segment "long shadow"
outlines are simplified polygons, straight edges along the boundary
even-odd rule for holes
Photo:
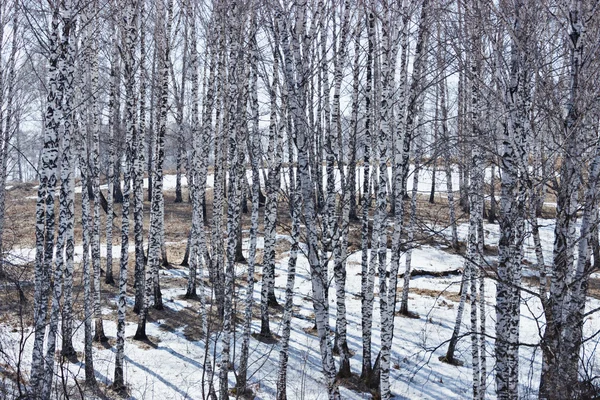
[[[204,369],[204,365],[199,362],[180,353],[168,347],[160,347],[159,350],[162,350],[167,352],[173,356],[200,369]],[[204,354],[204,351],[202,351],[202,354]]]
[[[136,362],[126,355],[125,356],[125,360],[143,371],[147,374],[154,377],[175,392],[179,394],[184,398],[189,398],[189,393],[185,392],[178,387],[174,385],[170,382],[166,380],[161,376],[157,374],[152,370]]]

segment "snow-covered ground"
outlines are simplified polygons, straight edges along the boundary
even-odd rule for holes
[[[17,248],[9,251],[5,260],[15,265],[23,265],[35,261],[35,254],[36,250],[32,248]],[[74,262],[78,263],[81,262],[83,254],[83,245],[74,246]],[[121,245],[113,245],[112,250],[113,259],[119,259],[121,250]],[[100,256],[106,258],[106,245],[101,243],[100,250]],[[129,254],[135,252],[135,245],[131,243],[128,247]]]
[[[433,171],[431,167],[421,167],[419,170],[419,176],[417,192],[421,194],[429,194],[433,183]],[[445,199],[447,194],[447,181],[445,171],[438,168],[435,177],[435,192],[437,197]],[[163,176],[163,187],[165,191],[173,191],[176,187],[176,175],[172,174],[167,174]],[[358,166],[356,173],[356,183],[357,191],[361,190],[364,180],[364,167]],[[459,182],[458,169],[453,166],[452,173],[452,187],[455,194],[459,189]],[[287,168],[282,168],[280,188],[286,191],[289,187]],[[410,165],[409,174],[407,181],[407,191],[411,192],[414,185],[413,179],[415,171],[414,165]],[[341,191],[341,176],[339,170],[335,169],[335,186],[337,191]],[[210,189],[214,187],[214,174],[210,172],[207,176],[206,188]],[[260,169],[259,174],[261,185],[265,186],[265,178],[268,173],[268,169]],[[485,169],[485,181],[489,184],[491,175],[491,168]],[[182,189],[188,187],[186,175],[182,173],[181,180]],[[252,171],[248,168],[245,172],[250,185],[252,182]],[[392,167],[388,167],[388,174],[390,183],[392,179]],[[143,187],[148,189],[148,178],[143,178]],[[544,205],[551,207],[556,207],[556,203],[552,202],[545,202]],[[81,193],[81,186],[75,186],[74,193]],[[100,189],[104,191],[108,189],[108,184],[100,185]],[[323,169],[323,185],[326,185],[327,178]],[[37,196],[28,196],[24,199],[37,200]],[[59,197],[60,193],[57,187],[55,195]],[[495,200],[500,201],[497,195]],[[8,185],[7,190],[12,187]],[[347,167],[343,169],[347,172]]]
[[[420,315],[419,319],[396,318],[391,372],[392,392],[400,399],[463,399],[471,396],[470,341],[467,336],[458,343],[457,357],[466,363],[460,367],[441,363],[437,357],[444,355],[454,325],[460,276],[445,277],[417,276],[411,280],[410,309]],[[160,329],[161,320],[147,324],[148,335],[158,339],[157,349],[143,348],[131,340],[137,324],[126,323],[125,377],[132,399],[202,399],[203,360],[206,344],[202,341],[189,341],[184,334],[185,325],[173,331]],[[288,382],[288,398],[293,399],[321,399],[326,398],[316,337],[305,332],[305,328],[312,328],[312,303],[310,299],[310,269],[306,258],[301,253],[298,259],[294,303],[296,308],[292,328]],[[353,373],[360,373],[362,352],[360,290],[361,252],[348,255],[346,297],[348,316],[348,345],[355,354],[350,360]],[[251,339],[250,382],[258,399],[274,399],[279,344],[267,344]],[[436,246],[424,245],[412,251],[412,268],[434,271],[449,271],[463,267],[464,258]],[[543,314],[538,299],[523,292],[521,311],[521,341],[538,345],[543,327]],[[520,351],[521,361],[520,380],[522,398],[534,398],[539,384],[541,353],[539,347],[523,346]],[[114,365],[114,350],[94,347],[97,378],[109,385],[112,380]],[[180,299],[186,290],[183,282],[181,288],[163,290],[164,305],[174,311],[198,307],[195,303]],[[289,252],[278,253],[276,269],[276,294],[283,302]],[[487,332],[493,335],[495,319],[495,282],[489,278],[486,282]],[[553,240],[553,221],[539,219],[540,232],[545,259],[551,260]],[[495,398],[494,381],[493,340],[487,339],[487,370],[492,373],[487,380],[487,397]],[[16,351],[20,333],[11,329],[0,329],[0,346]],[[591,367],[590,374],[597,374],[598,357],[594,351],[599,339],[595,338],[585,344],[584,357]],[[18,264],[34,261],[35,249],[14,249],[9,256],[9,261]],[[377,295],[374,306],[373,337],[373,358],[379,349],[380,320]],[[428,193],[431,187],[432,171],[425,167],[420,175],[418,192]],[[498,245],[499,225],[485,224],[486,245]],[[33,341],[30,328],[26,328],[26,341],[24,349],[24,369],[28,371]],[[589,335],[600,330],[600,322],[595,315],[586,320],[585,332]],[[330,325],[334,330],[336,307],[333,281],[330,288]],[[68,365],[69,379],[83,378],[83,364]],[[445,197],[445,172],[438,170],[436,178],[436,191]],[[371,396],[342,388],[342,399],[365,399]],[[528,237],[524,247],[526,260],[535,261],[532,237]],[[74,343],[77,351],[83,351],[83,328],[78,323]],[[116,337],[116,322],[106,319],[105,328],[108,337]],[[175,175],[165,175],[164,180],[165,190],[174,190],[176,181]],[[443,226],[430,225],[431,231],[450,237],[450,230]],[[161,271],[173,277],[187,277],[186,269]],[[459,238],[464,241],[468,228],[465,223],[458,227]],[[280,332],[280,318],[273,318],[271,328],[276,333]],[[467,304],[462,332],[468,331],[469,308]],[[589,309],[600,307],[600,301],[589,299]],[[255,286],[254,299],[260,301],[260,282]],[[81,260],[82,246],[76,246],[76,261]],[[214,185],[214,176],[210,173],[207,179],[208,188]],[[118,258],[121,246],[113,246],[113,257]],[[362,168],[358,168],[357,185],[362,184]],[[260,321],[253,320],[253,331],[260,331]],[[456,171],[453,175],[454,190],[459,189]],[[283,171],[282,188],[287,186],[287,174]],[[241,276],[247,267],[239,265],[236,272]],[[487,262],[496,262],[496,256],[486,256]],[[262,248],[265,242],[259,237],[258,248]],[[230,386],[234,386],[234,376],[230,373]],[[408,181],[408,189],[412,190],[412,176]],[[284,235],[278,235],[278,240],[290,239]],[[100,251],[104,257],[107,251],[103,245]],[[219,354],[220,343],[216,343],[216,354]],[[188,186],[184,175],[181,185]],[[244,298],[243,288],[237,298]],[[215,345],[213,337],[210,343],[212,350]],[[245,238],[244,249],[250,245]],[[133,298],[128,298],[129,305],[133,304]],[[250,180],[252,171],[246,171]],[[525,273],[535,274],[525,268]]]
[[[398,399],[462,399],[471,397],[470,338],[463,338],[458,344],[457,357],[465,362],[464,366],[453,366],[439,362],[438,357],[444,355],[454,325],[460,276],[437,277],[419,275],[411,280],[410,309],[420,315],[419,319],[395,318],[395,325],[391,378],[392,390]],[[125,376],[131,399],[202,399],[204,341],[189,341],[183,334],[184,327],[171,331],[160,329],[161,320],[147,324],[147,333],[158,340],[155,349],[143,348],[131,340],[137,325],[129,322],[126,327]],[[310,269],[306,258],[299,254],[294,298],[295,310],[292,328],[287,394],[290,399],[326,399],[317,339],[303,329],[313,327],[310,276]],[[360,373],[361,363],[360,265],[361,253],[357,252],[348,256],[346,296],[348,316],[348,345],[355,354],[350,360],[353,373]],[[265,344],[251,338],[250,382],[258,399],[274,399],[279,344]],[[413,251],[412,267],[423,270],[444,271],[460,268],[465,264],[463,257],[434,246],[424,245]],[[539,347],[522,346],[520,350],[521,364],[520,377],[522,398],[534,398],[539,382],[541,355]],[[527,344],[539,344],[543,315],[539,300],[523,292],[520,339]],[[94,347],[96,378],[110,385],[114,372],[114,350]],[[183,283],[180,288],[163,290],[164,305],[174,311],[198,306],[180,298],[186,292]],[[289,253],[278,253],[276,272],[276,295],[283,301]],[[487,332],[493,335],[495,319],[495,283],[491,280],[486,280]],[[488,339],[486,348],[488,377],[487,397],[495,399],[493,341]],[[598,374],[598,356],[595,352],[598,337],[585,344],[584,357],[591,367],[590,374]],[[547,257],[551,254],[553,238],[551,221],[540,220],[542,244]],[[375,296],[373,328],[373,351],[375,356],[380,346],[380,324],[378,300]],[[19,332],[3,328],[0,335],[2,347],[16,351]],[[24,368],[28,371],[33,341],[30,328],[26,328],[27,341],[25,345]],[[498,226],[485,224],[487,244],[497,245]],[[600,320],[594,315],[586,320],[585,331],[588,336],[600,329]],[[83,365],[79,363],[68,365],[70,381],[83,378]],[[331,328],[335,327],[335,290],[333,283],[329,293]],[[368,399],[370,395],[342,388],[342,399]],[[83,351],[83,328],[78,323],[74,341],[77,351]],[[116,323],[108,319],[105,323],[106,335],[116,337]],[[162,271],[165,275],[186,277],[186,270],[177,269]],[[462,332],[468,331],[469,308],[467,304]],[[273,318],[272,331],[280,332],[280,318]],[[534,260],[531,243],[526,243],[526,257]],[[467,225],[461,225],[458,232],[462,240],[466,234]],[[589,299],[589,309],[600,306],[600,301]],[[255,333],[260,330],[260,321],[254,319],[252,328]],[[257,302],[260,298],[260,284],[256,284],[254,297]],[[239,265],[236,271],[240,276],[245,272],[245,266]],[[216,343],[215,354],[219,354],[220,343]],[[230,374],[230,386],[234,385],[234,375]],[[215,345],[213,335],[210,344],[212,350]],[[248,240],[244,239],[244,247],[248,249]],[[237,298],[244,298],[242,289]],[[264,241],[258,240],[259,249]]]
[[[418,192],[429,193],[432,184],[433,172],[430,167],[424,167],[419,170],[419,179]],[[445,194],[447,189],[446,186],[446,176],[444,171],[438,169],[436,173],[436,191]],[[174,190],[176,186],[176,175],[171,174],[163,175],[163,184],[164,190]],[[363,176],[364,167],[357,167],[356,180],[357,187],[361,187],[364,181]],[[281,172],[282,176],[281,183],[281,187],[285,190],[288,186],[288,176],[287,168],[282,168]],[[459,185],[458,170],[452,172],[452,182],[454,190],[458,190]],[[413,180],[414,166],[411,166],[407,183],[408,190],[412,190],[413,184]],[[341,178],[339,170],[335,169],[335,176],[336,190],[341,190]],[[260,168],[259,173],[261,185],[265,184],[264,178],[268,175],[268,170]],[[207,187],[210,188],[214,187],[214,174],[210,172],[207,176]],[[187,188],[187,179],[184,173],[181,177],[181,183],[182,187]],[[252,181],[252,171],[247,168],[246,173],[250,185]],[[388,175],[391,180],[392,177],[392,168],[388,166]],[[144,188],[148,188],[148,179],[144,178],[143,182]],[[325,169],[323,169],[323,184],[326,185],[326,180]],[[81,186],[75,187],[75,193],[81,193]],[[109,185],[105,184],[99,187],[103,190],[107,190]]]

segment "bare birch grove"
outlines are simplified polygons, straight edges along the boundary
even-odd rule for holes
[[[579,399],[600,398],[598,313],[600,134],[600,6],[594,0],[359,0],[126,0],[50,0],[0,1],[0,398],[255,398],[420,398]]]

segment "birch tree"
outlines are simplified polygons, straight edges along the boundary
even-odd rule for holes
[[[86,189],[90,179],[88,165],[86,143],[80,136],[78,145],[79,155],[79,165],[81,177],[82,191],[82,204],[81,208],[82,218],[82,240],[83,244],[82,265],[84,293],[84,351],[85,373],[85,379],[86,385],[93,390],[97,385],[94,369],[92,345],[93,337],[92,324],[93,312],[92,305],[93,307],[92,278],[90,268],[90,207],[89,193]],[[75,129],[83,127],[81,114],[79,115]],[[76,98],[81,101],[84,90],[81,86],[79,96]]]
[[[469,183],[469,227],[467,239],[467,255],[465,263],[465,270],[469,273],[470,284],[471,344],[473,383],[473,399],[483,399],[485,395],[485,374],[481,374],[485,369],[482,356],[483,350],[480,346],[479,337],[480,331],[479,327],[478,310],[479,303],[485,299],[478,291],[477,283],[482,273],[481,264],[483,247],[482,243],[483,239],[482,232],[479,228],[482,224],[484,202],[483,197],[483,185],[484,173],[483,168],[484,156],[482,148],[482,136],[480,84],[482,79],[481,66],[481,31],[480,26],[481,6],[478,0],[474,0],[470,8],[470,23],[466,31],[469,35],[469,68],[468,81],[470,97],[470,117],[469,126],[471,133],[471,159]]]
[[[372,73],[374,45],[374,14],[368,9],[366,25],[368,46],[367,53],[365,100],[365,145],[363,157],[363,186],[361,228],[361,313],[363,350],[361,378],[371,386],[372,376],[371,347],[372,335],[373,292],[375,275],[375,267],[374,262],[369,263],[369,245],[368,241],[369,225],[369,210],[371,202],[370,190],[371,134],[371,130],[374,123],[372,107],[373,77]],[[373,231],[381,228],[375,225],[377,220],[373,220]],[[374,246],[375,241],[372,241],[370,246]],[[371,253],[371,261],[375,259]]]
[[[168,103],[169,53],[168,35],[170,31],[170,20],[168,16],[172,13],[164,8],[172,8],[172,0],[167,0],[167,4],[162,0],[157,3],[156,38],[156,51],[158,59],[159,93],[159,99],[156,124],[157,134],[154,168],[154,173],[150,219],[148,266],[145,282],[145,295],[143,307],[140,311],[137,331],[135,336],[136,340],[147,340],[145,329],[150,304],[152,300],[155,308],[159,309],[163,308],[159,282],[159,268],[161,247],[164,233],[164,210],[163,177],[164,145],[166,130]]]
[[[3,56],[0,54],[0,166],[0,255],[3,254],[3,236],[5,216],[6,184],[8,173],[8,161],[9,157],[10,141],[13,135],[19,138],[18,131],[18,118],[13,114],[17,114],[15,104],[16,69],[17,47],[17,41],[19,29],[18,12],[17,3],[15,1],[11,8],[5,7],[6,11],[12,10],[12,34],[10,55],[7,61],[8,72],[3,64]],[[0,11],[0,37],[4,37],[4,30],[9,18]],[[6,117],[4,118],[2,106],[4,102],[4,94],[6,90]],[[3,266],[4,260],[0,259],[0,279],[4,274]],[[17,144],[17,151],[20,151],[20,146]],[[0,53],[3,47],[0,43]],[[5,119],[5,125],[1,124]]]
[[[349,2],[345,2],[343,7],[340,36],[339,41],[333,43],[334,63],[334,84],[332,125],[335,130],[338,148],[337,161],[342,189],[337,213],[337,228],[334,232],[334,276],[336,288],[336,301],[337,309],[334,348],[340,355],[340,367],[337,377],[351,377],[349,357],[350,353],[348,348],[347,339],[346,294],[345,286],[346,282],[346,264],[350,215],[349,193],[351,186],[347,180],[342,164],[344,160],[340,103],[341,89],[344,68],[346,61],[347,53],[346,48],[348,44],[350,25],[351,10]]]
[[[59,88],[61,92],[61,125],[59,132],[61,139],[61,153],[60,176],[61,182],[59,212],[59,227],[56,246],[56,265],[54,271],[53,283],[51,284],[52,292],[52,301],[48,333],[44,377],[44,381],[40,396],[44,399],[50,398],[54,376],[54,361],[60,310],[63,294],[63,275],[72,278],[74,247],[73,227],[74,219],[73,205],[74,201],[74,185],[71,140],[72,136],[71,114],[72,110],[75,50],[73,34],[75,27],[75,17],[71,3],[66,3],[63,12],[62,20],[63,24],[60,47],[59,72]]]
[[[195,7],[192,1],[186,1],[185,6],[186,20],[190,26],[190,32],[189,32],[191,91],[192,97],[191,112],[192,134],[192,151],[190,164],[191,170],[191,177],[188,181],[192,206],[192,228],[190,234],[188,252],[193,252],[189,266],[188,284],[186,294],[186,298],[193,298],[197,297],[196,289],[197,273],[197,260],[201,257],[198,240],[200,235],[200,231],[203,227],[200,193],[198,178],[199,163],[206,162],[199,153],[199,148],[200,134],[198,114],[199,114],[199,92],[198,69],[198,59],[196,37],[197,33],[196,28],[196,20]]]
[[[100,178],[99,151],[99,113],[100,113],[98,96],[99,74],[98,67],[98,31],[99,25],[97,21],[98,7],[97,1],[93,1],[87,5],[86,16],[87,25],[86,34],[86,56],[84,60],[88,73],[87,94],[90,114],[88,118],[88,133],[91,137],[91,151],[90,155],[91,183],[93,194],[93,216],[91,242],[91,253],[93,270],[94,298],[94,312],[95,326],[94,341],[105,342],[109,339],[105,337],[100,304],[101,297],[100,276]]]
[[[380,66],[381,80],[380,127],[377,141],[379,158],[378,182],[376,196],[376,209],[374,218],[379,222],[374,222],[373,237],[378,234],[378,242],[376,246],[372,246],[371,252],[376,252],[379,278],[379,303],[382,332],[381,350],[378,356],[379,360],[380,392],[384,400],[390,399],[389,365],[390,361],[391,339],[393,324],[391,318],[394,312],[395,284],[397,272],[397,263],[396,272],[394,276],[394,263],[392,259],[389,287],[394,289],[393,297],[388,296],[387,265],[387,225],[386,220],[387,214],[388,146],[388,139],[390,135],[392,112],[391,102],[393,80],[391,66],[393,24],[388,2],[385,2],[382,14],[381,62]],[[397,220],[394,234],[400,229],[402,222]],[[380,228],[375,230],[375,225]]]
[[[126,128],[126,140],[123,194],[121,232],[121,251],[119,277],[119,285],[117,331],[116,356],[113,388],[118,391],[125,391],[124,372],[125,319],[126,315],[126,296],[129,254],[129,225],[130,203],[131,173],[134,154],[133,147],[140,142],[136,137],[141,133],[137,130],[135,80],[135,47],[137,36],[137,2],[131,2],[126,8],[122,34],[124,41],[124,61]]]
[[[323,371],[325,376],[329,399],[340,399],[339,390],[335,382],[335,366],[331,347],[328,337],[329,328],[328,323],[328,305],[325,300],[326,283],[323,279],[324,275],[323,267],[319,259],[318,242],[315,221],[315,211],[312,197],[313,183],[309,171],[308,148],[310,144],[307,132],[306,101],[306,62],[300,52],[300,38],[304,38],[306,33],[305,4],[295,3],[295,27],[290,33],[290,26],[285,22],[284,10],[276,5],[276,20],[280,24],[281,38],[281,45],[284,57],[284,73],[286,85],[290,96],[290,111],[293,117],[296,136],[295,142],[298,153],[298,178],[300,183],[308,240],[308,260],[310,265],[312,278],[313,305],[316,317],[317,333],[319,340]]]
[[[221,361],[219,373],[219,390],[220,398],[228,398],[228,372],[230,368],[232,323],[234,317],[232,311],[234,292],[234,276],[235,256],[238,237],[237,236],[241,215],[241,185],[242,175],[245,171],[244,164],[245,156],[243,149],[246,102],[243,87],[246,75],[243,67],[244,55],[241,43],[243,35],[246,31],[246,21],[241,14],[246,4],[234,3],[223,17],[230,43],[228,59],[227,103],[228,121],[227,131],[228,141],[229,169],[227,189],[227,260],[224,285],[224,300],[223,329],[221,351]]]
[[[498,390],[505,394],[507,399],[518,395],[518,367],[517,360],[514,355],[515,345],[514,339],[518,337],[518,316],[511,317],[514,306],[514,299],[511,295],[513,291],[512,285],[521,262],[517,248],[514,215],[514,198],[518,183],[518,174],[519,140],[522,133],[523,123],[518,108],[520,62],[519,45],[521,20],[520,15],[522,2],[517,2],[513,11],[515,31],[515,37],[511,44],[511,57],[510,86],[507,92],[507,97],[509,109],[508,132],[508,137],[503,138],[501,195],[500,206],[500,221],[501,236],[499,242],[499,261],[498,272],[500,279],[497,285],[496,301],[497,305],[496,342],[496,356],[500,366],[496,375],[496,383]]]
[[[112,244],[113,238],[114,188],[115,141],[115,134],[118,126],[120,107],[119,101],[120,75],[118,36],[117,34],[112,39],[111,48],[110,71],[109,96],[108,145],[108,159],[107,188],[107,206],[106,211],[107,215],[106,226],[106,265],[105,284],[114,285],[113,266],[113,253]],[[115,32],[117,26],[116,21],[119,15],[119,10],[115,2],[111,2],[111,31]]]
[[[144,250],[143,228],[144,220],[143,202],[144,154],[144,148],[143,144],[146,131],[146,104],[147,80],[145,25],[142,17],[139,22],[139,38],[140,48],[139,69],[140,73],[139,78],[139,124],[138,129],[134,130],[136,140],[133,147],[132,175],[133,197],[135,254],[134,289],[135,287],[135,301],[133,311],[139,313],[144,301],[145,285],[146,254]],[[139,15],[145,15],[145,0],[137,2],[137,7],[139,7]],[[149,176],[148,182],[150,186],[151,180]]]
[[[257,86],[258,76],[258,45],[256,37],[258,28],[256,17],[256,3],[250,3],[252,15],[250,24],[249,63],[249,99],[250,117],[252,129],[247,138],[247,145],[252,171],[251,197],[252,201],[250,235],[250,244],[248,260],[246,295],[244,307],[244,320],[240,365],[237,376],[236,394],[248,393],[247,381],[250,332],[251,328],[254,287],[254,278],[256,258],[257,240],[259,213],[259,195],[260,183],[259,168],[260,146],[258,90]]]
[[[419,89],[424,78],[424,72],[429,33],[428,24],[429,1],[422,1],[421,7],[411,82],[406,95],[407,97],[406,122],[404,126],[404,134],[401,142],[398,133],[395,140],[396,152],[394,163],[394,179],[396,183],[396,191],[405,189],[409,166],[410,149],[415,121],[417,107],[419,99]],[[384,277],[383,282],[380,286],[380,296],[384,296],[387,300],[381,305],[382,335],[381,366],[381,391],[382,399],[387,399],[391,396],[389,384],[390,353],[393,337],[394,317],[400,253],[401,248],[400,243],[404,217],[403,194],[396,193],[395,200],[394,231],[392,241],[392,258],[389,272],[389,284],[385,284],[387,273],[380,265],[380,280]]]
[[[281,165],[281,156],[277,150],[280,140],[277,119],[277,89],[279,85],[279,48],[273,47],[273,63],[272,82],[269,89],[270,103],[269,139],[267,155],[268,159],[268,176],[266,182],[266,193],[264,219],[264,225],[265,229],[264,240],[263,273],[261,292],[261,330],[260,334],[264,337],[271,337],[269,322],[269,311],[268,307],[277,304],[274,293],[275,250],[276,240],[277,206],[277,196],[279,189],[279,177]],[[279,35],[278,28],[275,24],[273,30],[275,46],[279,43]]]
[[[44,338],[48,313],[47,308],[50,291],[50,279],[53,268],[55,217],[54,213],[60,136],[61,108],[61,72],[59,62],[61,52],[60,43],[60,10],[58,4],[52,4],[52,16],[49,39],[49,78],[46,105],[44,136],[44,145],[41,158],[40,181],[38,189],[36,208],[36,242],[34,308],[34,342],[33,346],[30,383],[33,390],[38,393],[42,392],[45,374],[44,351]]]
[[[568,34],[567,43],[569,56],[568,63],[568,93],[565,116],[562,129],[562,154],[564,158],[560,170],[560,182],[557,188],[557,209],[554,233],[555,237],[553,252],[553,268],[550,282],[549,295],[545,300],[546,327],[543,337],[543,345],[542,373],[540,385],[540,398],[555,399],[573,397],[578,374],[579,349],[581,345],[581,317],[584,309],[587,277],[586,273],[587,239],[591,209],[590,198],[595,191],[597,166],[594,161],[588,188],[583,201],[584,213],[580,229],[581,236],[577,263],[573,272],[573,250],[575,239],[575,224],[577,219],[578,197],[578,184],[581,172],[578,167],[582,149],[577,145],[582,138],[581,116],[580,111],[582,72],[585,38],[585,16],[582,1],[572,0],[566,5]],[[570,277],[572,273],[577,280],[573,281]],[[574,282],[571,290],[569,282]]]
[[[300,230],[300,221],[298,205],[300,204],[300,197],[299,185],[293,168],[288,168],[289,182],[289,204],[292,221],[291,243],[290,256],[288,262],[288,273],[286,283],[283,323],[281,343],[281,349],[279,355],[279,364],[277,378],[277,400],[287,400],[287,374],[289,355],[289,344],[291,332],[291,323],[293,311],[293,301],[294,287],[296,275],[296,266],[299,248]],[[288,164],[292,166],[293,156],[293,152],[288,153],[289,160]],[[290,137],[292,133],[288,131]]]

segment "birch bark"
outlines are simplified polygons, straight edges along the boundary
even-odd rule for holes
[[[582,0],[570,0],[568,8],[567,22],[569,30],[568,44],[569,48],[569,79],[567,113],[563,123],[563,160],[560,172],[560,182],[557,195],[557,210],[555,226],[555,237],[553,253],[553,269],[550,281],[549,295],[545,303],[546,327],[543,337],[542,375],[540,385],[540,399],[572,398],[577,377],[578,351],[582,326],[579,323],[585,302],[586,263],[584,260],[588,257],[586,239],[590,212],[588,198],[584,200],[584,216],[587,210],[586,222],[582,219],[579,255],[573,277],[573,242],[577,217],[578,182],[582,176],[578,166],[581,150],[578,141],[582,140],[581,121],[578,104],[580,93],[579,87],[583,62],[584,36],[585,32]],[[595,183],[592,176],[592,184],[585,196],[593,195]],[[569,291],[572,282],[573,293]],[[570,355],[569,351],[577,351]]]
[[[46,105],[44,137],[44,146],[42,152],[36,208],[36,239],[34,309],[34,340],[30,381],[31,386],[36,393],[41,393],[43,387],[45,366],[44,361],[44,339],[48,314],[47,308],[50,291],[50,279],[53,268],[55,217],[54,213],[59,149],[61,112],[60,71],[59,61],[60,57],[60,11],[56,3],[53,10],[49,41],[49,79]]]
[[[363,351],[361,377],[369,386],[372,379],[371,345],[372,337],[373,290],[375,270],[373,262],[369,263],[369,210],[371,202],[370,193],[370,187],[371,129],[374,124],[372,106],[373,79],[372,74],[374,43],[374,16],[372,12],[367,12],[367,35],[368,45],[367,52],[365,104],[365,133],[363,161],[363,169],[361,243],[361,316]],[[373,230],[380,229],[376,226],[374,220]],[[371,241],[371,248],[373,248],[375,241]],[[376,260],[371,253],[371,261]]]
[[[88,6],[87,13],[89,13],[86,39],[89,47],[86,59],[89,77],[88,90],[88,100],[91,114],[88,120],[91,134],[91,152],[90,156],[91,182],[93,194],[93,213],[91,239],[91,250],[93,273],[94,297],[94,318],[95,326],[94,341],[104,342],[108,340],[104,333],[103,321],[101,311],[100,302],[101,298],[100,273],[100,179],[99,152],[99,112],[100,114],[98,95],[99,80],[98,51],[98,29],[99,25],[97,20],[98,6],[97,1],[92,1]]]
[[[134,131],[136,139],[132,151],[132,175],[134,219],[135,261],[134,277],[135,299],[133,311],[139,313],[144,302],[145,288],[145,282],[146,256],[144,249],[143,229],[144,219],[143,203],[144,153],[144,142],[146,131],[146,102],[147,80],[146,55],[145,25],[142,18],[139,23],[139,34],[140,50],[139,69],[140,73],[139,80],[139,127]],[[142,0],[137,3],[139,8],[139,15],[145,15],[145,0]]]
[[[73,211],[74,189],[71,142],[72,136],[71,120],[74,72],[74,54],[73,33],[75,26],[75,18],[71,3],[66,3],[62,18],[63,27],[60,48],[59,71],[59,89],[61,93],[61,123],[59,134],[62,141],[60,172],[61,184],[59,210],[59,226],[56,247],[56,265],[54,271],[53,281],[51,285],[52,293],[52,300],[47,342],[44,377],[41,393],[41,398],[46,399],[50,398],[54,376],[54,361],[60,311],[62,302],[64,280],[62,271],[66,271],[65,276],[72,272],[74,245],[73,231],[74,215]]]
[[[121,248],[119,278],[119,294],[117,302],[117,335],[115,365],[113,388],[117,391],[125,391],[124,370],[125,325],[126,309],[127,268],[129,257],[129,225],[130,203],[131,173],[133,167],[134,147],[139,144],[137,128],[137,117],[135,83],[135,48],[137,37],[137,14],[139,5],[136,1],[128,4],[125,10],[125,14],[123,30],[124,42],[124,63],[126,122],[125,159],[122,212],[121,231]],[[139,152],[139,147],[134,151]]]
[[[251,18],[250,31],[249,60],[250,67],[249,88],[250,115],[252,130],[247,140],[247,144],[252,170],[252,176],[251,195],[252,201],[250,235],[250,244],[248,260],[246,295],[244,307],[244,318],[242,344],[240,360],[240,365],[237,376],[237,387],[236,394],[248,393],[247,382],[249,346],[252,316],[252,309],[254,302],[254,279],[256,256],[259,213],[259,199],[260,181],[259,168],[260,146],[259,115],[258,90],[258,64],[259,52],[256,36],[258,27],[255,14]]]
[[[279,188],[279,176],[281,165],[280,153],[275,150],[279,145],[279,135],[277,121],[277,88],[279,84],[279,50],[275,48],[273,54],[273,64],[272,81],[270,89],[270,102],[271,110],[270,114],[268,155],[269,161],[268,175],[266,183],[266,195],[264,219],[264,239],[263,276],[261,291],[261,336],[266,337],[271,337],[269,315],[269,307],[277,304],[274,294],[274,279],[277,211],[277,195]],[[274,28],[275,43],[279,43],[279,35],[276,25]]]
[[[229,140],[229,169],[227,189],[227,262],[225,271],[223,312],[223,330],[221,342],[221,360],[219,374],[219,390],[220,398],[224,399],[228,397],[228,373],[231,366],[231,343],[233,314],[232,310],[234,294],[234,273],[236,246],[238,238],[237,234],[241,216],[241,172],[245,173],[244,163],[245,157],[243,152],[244,130],[246,102],[243,86],[245,78],[243,65],[244,55],[240,43],[241,39],[245,33],[245,19],[241,16],[239,4],[235,3],[229,5],[228,13],[224,14],[222,23],[226,24],[226,31],[230,38],[230,48],[228,58],[228,90],[226,94],[228,98],[228,123],[226,127]]]
[[[311,270],[312,279],[313,305],[315,311],[317,330],[320,346],[323,371],[325,376],[329,399],[340,399],[339,390],[335,382],[335,366],[331,346],[329,342],[328,305],[325,300],[326,283],[323,279],[324,275],[319,257],[314,205],[312,195],[314,186],[309,171],[308,148],[310,144],[307,132],[306,101],[306,61],[301,57],[299,38],[307,40],[310,35],[305,35],[306,22],[305,18],[306,4],[297,4],[295,27],[290,36],[288,25],[285,20],[282,9],[278,7],[276,15],[282,34],[281,46],[284,54],[284,75],[290,98],[290,111],[293,118],[296,135],[295,142],[298,153],[298,172],[308,238],[308,258]]]
[[[525,159],[524,136],[524,117],[522,103],[522,82],[521,75],[523,70],[521,43],[522,11],[523,3],[519,0],[510,12],[513,16],[515,35],[511,43],[510,76],[509,86],[506,91],[506,104],[508,109],[507,128],[502,138],[503,144],[501,166],[501,175],[500,226],[498,278],[496,293],[496,338],[495,350],[497,362],[496,385],[501,398],[508,399],[518,397],[518,351],[520,300],[520,282],[523,234],[518,231],[524,230],[523,222],[525,215],[522,203],[524,194],[519,180],[525,172],[522,167]]]
[[[90,226],[90,202],[88,190],[84,189],[88,186],[90,179],[87,158],[87,152],[85,140],[79,136],[79,165],[81,177],[82,193],[82,227],[83,245],[82,263],[84,294],[84,349],[85,377],[86,385],[91,388],[95,388],[97,384],[94,371],[93,355],[92,340],[93,342],[92,320],[93,316],[92,279],[90,275]],[[83,127],[81,121],[82,116],[80,114],[75,129]],[[78,100],[81,100],[83,96],[79,93]],[[84,93],[84,90],[79,91]]]

